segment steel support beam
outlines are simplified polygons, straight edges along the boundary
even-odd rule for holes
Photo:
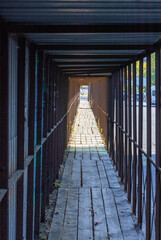
[[[66,50],[70,51],[77,50],[75,51],[92,50],[152,50],[153,48],[153,44],[130,44],[132,45],[125,44],[115,45],[111,44],[107,45],[108,44],[104,45],[38,45],[38,48],[42,50],[53,50],[66,51]]]
[[[158,167],[161,167],[161,51],[159,48],[156,52],[156,67],[155,65],[156,73],[156,163]],[[156,234],[156,240],[161,240],[161,178],[160,174],[156,169],[156,185],[155,183],[156,189],[156,230],[155,228]]]
[[[151,132],[151,56],[149,53],[147,56],[147,154],[150,158],[151,156],[151,135],[152,137]],[[151,235],[151,185],[151,164],[148,158],[147,160],[147,180],[146,199],[146,240],[150,239]]]
[[[131,122],[132,118],[131,113],[131,63],[128,67],[128,132],[130,137],[132,137],[132,126]],[[132,154],[131,147],[131,140],[129,137],[128,142],[128,201],[131,202],[131,172],[132,174],[131,169]]]
[[[18,43],[19,47],[18,52],[18,97],[17,126],[18,124],[17,133],[18,138],[17,143],[17,168],[20,169],[24,169],[24,133],[24,119],[25,115],[24,111],[25,101],[25,46],[26,48],[25,38],[19,38]],[[24,187],[23,189],[24,183],[24,176],[23,174],[19,180],[18,179],[17,186],[17,214],[16,235],[16,239],[23,239],[23,214],[24,208],[23,203]]]
[[[35,107],[32,106],[35,106],[35,71],[36,67],[35,69],[36,50],[34,45],[30,45],[29,52],[29,88],[30,92],[29,97],[29,146],[28,150],[30,155],[34,155],[34,136],[35,118]]]
[[[29,142],[28,151],[29,155],[34,155],[34,151],[35,129],[35,68],[36,51],[34,45],[30,45],[29,50],[29,93],[30,91],[29,98]],[[33,216],[33,207],[34,203],[33,202],[34,199],[33,198],[34,171],[34,156],[28,168],[28,185],[27,194],[28,192],[27,199],[27,232],[26,230],[27,238],[28,240],[32,240],[33,238]]]
[[[143,128],[143,59],[140,60],[139,69],[139,127],[139,143],[138,160],[138,225],[139,223],[141,227],[142,225],[142,212],[143,214],[142,207],[142,173],[143,169],[142,156],[142,150],[141,152],[142,146]]]
[[[53,24],[48,25],[42,24],[44,25],[27,25],[26,23],[22,24],[13,24],[9,23],[11,24],[7,24],[8,31],[14,33],[101,33],[140,33],[145,32],[149,33],[154,32],[161,32],[160,25],[160,23],[127,23],[123,24],[123,23],[114,24],[110,24],[92,25],[93,24],[87,25],[59,25],[51,25]]]
[[[8,189],[8,141],[9,143],[8,136],[8,130],[9,132],[8,124],[8,120],[9,116],[8,107],[9,86],[8,75],[8,34],[4,28],[0,25],[0,47],[1,51],[0,58],[0,147],[0,189]],[[0,203],[0,212],[1,210],[0,219],[0,239],[4,240],[8,240],[9,235],[8,234],[8,193],[6,193],[4,197]]]
[[[37,96],[37,128],[36,145],[41,145],[42,135],[42,93],[43,75],[43,53],[42,51],[38,51],[37,54]],[[35,201],[35,225],[34,234],[35,238],[39,238],[39,234],[40,216],[40,182],[41,176],[40,178],[41,162],[41,149],[37,152],[36,157],[36,182]]]
[[[136,62],[134,62],[133,65],[133,138],[136,143],[137,141],[137,133],[136,116]],[[136,184],[137,180],[136,178],[137,174],[136,170],[137,164],[137,150],[135,144],[133,144],[133,197],[132,210],[135,215],[136,213],[136,193],[137,195],[136,188]]]
[[[49,52],[49,53],[47,52],[53,60],[60,59],[83,59],[87,60],[88,59],[94,59],[96,61],[98,59],[104,59],[108,60],[109,58],[109,60],[114,59],[125,59],[127,60],[137,58],[138,55],[136,54],[118,54],[120,55],[114,54],[102,54],[104,55],[98,54],[89,54],[89,53],[81,55],[75,54],[66,55],[63,53],[61,54],[60,52],[57,56],[56,53],[54,56],[53,54]]]

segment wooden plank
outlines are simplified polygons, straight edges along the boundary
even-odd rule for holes
[[[101,187],[101,185],[97,169],[96,162],[94,161],[90,161],[92,160],[86,161],[85,158],[82,162],[82,178],[83,186],[90,187]]]
[[[73,240],[77,240],[77,229],[78,211],[78,188],[72,188],[68,189],[68,198],[65,215],[64,224],[62,234],[62,240],[67,240],[71,239]]]
[[[66,189],[60,188],[58,192],[58,197],[56,206],[55,210],[55,214],[54,214],[50,231],[48,240],[54,240],[52,239],[60,240],[61,238],[62,233],[63,225],[65,214],[67,201],[68,195],[68,191]]]
[[[127,239],[133,240],[138,239],[137,233],[135,228],[134,223],[132,218],[131,205],[128,203],[126,194],[123,190],[123,186],[120,186],[120,188],[116,188],[112,190],[114,195],[115,202],[117,207],[117,210],[121,225],[121,227],[123,234],[125,240],[129,240]]]
[[[82,160],[83,158],[83,156],[82,147],[79,147],[77,143],[76,148],[75,160]],[[78,140],[79,142],[81,141],[79,140]]]
[[[66,161],[65,167],[62,179],[62,184],[64,188],[66,188],[71,185],[72,172],[73,166],[73,159],[71,157],[70,152],[68,158]]]
[[[101,185],[102,189],[103,188],[109,187],[109,185],[106,174],[102,161],[97,161],[96,163],[99,176]]]
[[[92,188],[92,198],[93,202],[94,218],[94,236],[95,240],[106,239],[106,238],[108,234],[107,224],[106,219],[106,213],[104,207],[104,203],[102,197],[102,193],[100,188]]]
[[[78,240],[87,239],[93,239],[92,222],[92,217],[91,200],[91,196],[90,189],[88,188],[80,188],[79,191],[79,209],[78,226]]]
[[[106,174],[106,175],[108,178],[109,185],[112,189],[112,187],[118,188],[117,187],[119,188],[120,186],[117,175],[117,173],[114,169],[114,168],[111,163],[112,162],[104,162],[104,166]]]
[[[90,153],[88,145],[87,147],[85,147],[83,145],[83,159],[88,159],[89,161],[90,157]]]
[[[75,161],[73,161],[73,165],[72,176],[71,180],[72,182],[72,187],[80,187],[82,185],[81,174],[81,161],[79,160]]]
[[[111,240],[120,239],[118,240],[124,239],[121,231],[120,224],[118,218],[117,212],[114,200],[112,196],[112,190],[109,188],[103,188],[102,191],[104,203],[106,215],[107,217],[107,222],[109,231],[109,235]]]

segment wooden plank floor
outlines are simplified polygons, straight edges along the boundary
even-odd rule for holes
[[[67,158],[62,181],[62,186],[59,190],[56,208],[55,211],[49,236],[49,240],[86,240],[90,239],[95,240],[104,240],[108,239],[119,240],[131,240],[144,239],[144,238],[141,232],[136,231],[132,216],[130,204],[128,204],[126,194],[123,190],[123,186],[119,184],[119,179],[106,150],[97,127],[93,113],[90,108],[88,102],[82,101],[74,124],[74,131],[71,135],[69,145],[69,149],[68,160]]]

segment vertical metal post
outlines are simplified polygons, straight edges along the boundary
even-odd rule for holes
[[[109,82],[108,92],[108,100],[107,98],[108,103],[108,110],[109,108],[108,114],[109,119],[108,120],[108,130],[109,134],[108,141],[108,146],[109,156],[111,156],[111,149],[112,151],[111,146],[111,130],[112,126],[111,121],[112,117],[112,90],[113,92],[112,85],[112,77]],[[89,98],[91,99],[92,88],[90,85],[90,94]],[[109,91],[110,88],[111,91]],[[111,106],[110,109],[109,106],[110,106]]]
[[[156,52],[156,63],[155,67],[156,73],[156,163],[158,167],[161,167],[161,69],[161,52],[159,48]],[[156,169],[156,221],[155,226],[156,236],[156,240],[161,240],[161,179],[160,174]]]
[[[116,124],[117,122],[116,127],[116,168],[119,172],[119,141],[118,143],[119,135],[119,129],[117,124],[119,123],[119,82],[118,71],[116,74],[115,82],[116,86],[115,84],[116,88]]]
[[[59,115],[58,117],[59,111],[58,112],[59,107],[59,97],[58,99],[59,91],[59,72],[57,67],[56,69],[56,107],[55,111],[56,119],[56,123],[58,123]],[[55,158],[56,174],[56,179],[58,176],[58,128],[56,128],[55,135]]]
[[[120,72],[120,125],[123,130],[123,69],[121,69]],[[121,128],[120,130],[120,172],[121,182],[123,182],[123,134]]]
[[[53,119],[53,126],[55,126],[56,122],[55,106],[55,96],[56,88],[55,90],[56,86],[56,65],[57,64],[53,63],[52,80],[53,81],[52,86],[53,86],[52,91],[52,105],[53,117],[52,121]],[[56,173],[55,158],[55,130],[52,135],[52,166],[53,170],[52,171],[52,183],[56,178]]]
[[[134,62],[133,65],[133,138],[136,143],[137,139],[137,133],[136,128],[137,130],[136,121],[136,62]],[[132,210],[135,215],[136,213],[136,174],[137,158],[137,151],[136,146],[137,145],[133,144],[133,199]]]
[[[126,66],[124,70],[125,72],[125,131],[127,134],[127,70]],[[125,134],[125,171],[124,169],[125,174],[124,185],[124,190],[127,191],[127,137]]]
[[[51,122],[51,126],[53,129],[54,125],[54,80],[53,82],[54,76],[54,65],[52,61],[51,63],[51,117],[52,115]],[[51,149],[50,154],[50,179],[49,184],[50,192],[52,192],[53,182],[53,170],[54,172],[53,165],[54,167],[53,160],[53,133],[50,137],[50,145]]]
[[[128,125],[129,135],[131,138],[132,133],[131,128],[131,121],[132,123],[131,114],[131,63],[128,67],[128,120],[129,118]],[[128,157],[128,201],[131,202],[131,160],[132,156],[131,147],[131,140],[129,137],[128,141],[128,145],[129,149],[128,147],[129,152]]]
[[[147,154],[150,158],[151,156],[151,56],[149,53],[147,56]],[[147,180],[146,199],[146,238],[147,240],[150,239],[151,235],[151,197],[151,164],[149,160],[147,158]]]
[[[36,144],[39,145],[41,144],[42,136],[42,91],[43,75],[43,53],[42,51],[38,51],[38,94],[37,103],[38,101],[37,110],[37,140]]]
[[[143,59],[140,60],[139,71],[139,148],[138,165],[138,224],[142,225],[142,168],[143,170],[142,161],[142,153],[140,149],[142,148],[142,135],[143,129],[142,131],[143,121]]]
[[[46,56],[44,63],[44,79],[43,96],[43,137],[46,138],[47,138],[47,129],[48,111],[47,107],[48,103],[48,59]],[[41,217],[41,221],[44,222],[45,222],[45,214],[46,196],[46,187],[47,180],[46,182],[47,174],[47,168],[46,164],[47,160],[47,140],[43,145],[43,153],[42,170],[42,192]]]
[[[17,139],[17,168],[20,169],[24,169],[24,117],[25,93],[25,38],[19,38],[18,45],[19,43],[18,56],[18,109],[17,114],[18,114],[17,118],[17,122],[18,126],[17,133],[18,138]],[[22,175],[17,184],[17,214],[16,235],[16,239],[23,239],[23,194],[24,190],[23,188],[24,180],[24,176]]]
[[[29,87],[30,85],[29,92],[30,90],[29,95],[29,145],[28,149],[29,155],[34,155],[34,135],[35,129],[34,131],[35,125],[35,107],[32,106],[35,106],[35,56],[36,52],[35,47],[34,45],[30,45],[29,50]],[[27,227],[26,236],[28,240],[32,240],[33,238],[33,217],[30,216],[33,216],[33,193],[34,173],[34,156],[28,168],[28,180],[27,199]]]
[[[25,95],[25,38],[20,38],[18,44],[19,44],[18,55],[18,115],[17,122],[18,126],[17,133],[18,137],[17,148],[17,154],[18,158],[17,161],[18,169],[24,169],[24,113]]]
[[[8,189],[8,94],[9,90],[8,88],[9,86],[8,81],[8,34],[5,29],[1,26],[0,27],[0,47],[1,51],[0,60],[0,147],[0,188]],[[3,224],[1,226],[0,238],[3,240],[8,240],[8,194],[6,194],[6,196],[3,201],[3,210],[1,214],[1,219],[3,220]]]
[[[34,157],[33,159],[28,167],[28,181],[27,198],[27,221],[26,236],[27,240],[32,240],[33,238],[33,191],[34,175]]]
[[[48,83],[48,124],[47,122],[48,132],[52,131],[51,130],[51,123],[52,111],[51,94],[51,66],[52,62],[51,58],[48,58],[48,81],[47,79]],[[49,203],[49,196],[50,190],[49,186],[50,172],[50,159],[51,153],[50,155],[51,150],[51,146],[50,141],[51,143],[51,136],[49,136],[47,140],[47,157],[46,162],[47,172],[46,189],[46,203]]]
[[[34,140],[35,116],[35,60],[36,52],[35,47],[34,45],[30,45],[29,52],[29,87],[29,92],[30,90],[29,97],[29,145],[28,149],[29,155],[34,155]]]
[[[48,100],[48,132],[50,132],[52,125],[51,118],[52,120],[52,108],[51,97],[52,99],[51,90],[51,69],[52,61],[49,57],[48,64],[48,72],[49,70],[48,75],[48,95],[49,93]]]
[[[39,51],[38,52],[38,60],[37,64],[38,70],[38,87],[37,106],[37,139],[36,144],[39,145],[41,144],[42,136],[42,91],[43,73],[43,52]],[[39,232],[40,214],[40,178],[41,160],[41,149],[37,152],[36,157],[36,184],[35,203],[35,225],[34,234],[36,238],[39,238]]]
[[[111,103],[112,107],[111,116],[110,122],[111,126],[110,143],[111,154],[113,161],[114,159],[114,122],[113,124],[114,118],[114,105],[115,91],[114,78],[112,75],[112,84],[111,82],[112,88],[112,96]]]

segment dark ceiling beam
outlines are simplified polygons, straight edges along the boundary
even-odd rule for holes
[[[122,55],[124,54],[120,55],[118,55],[114,54],[116,55],[108,54],[109,55],[93,54],[94,55],[86,54],[80,55],[76,54],[68,55],[64,55],[64,53],[57,55],[50,55],[53,60],[60,59],[96,59],[94,60],[99,59],[108,59],[106,60],[115,59],[128,59],[126,60],[130,59],[135,58],[139,55],[135,54],[133,54],[127,55],[129,54]]]
[[[32,24],[32,25],[14,23],[11,23],[7,25],[8,27],[8,31],[14,33],[137,33],[142,32],[146,33],[155,32],[161,32],[161,30],[160,23],[131,23],[121,24],[123,23],[118,24],[114,24],[94,25],[44,25],[36,25]]]
[[[96,69],[98,68],[88,69],[89,68],[85,69],[78,69],[80,68],[76,69],[67,69],[65,70],[61,69],[62,72],[82,72],[80,73],[85,72],[83,73],[90,72],[94,72],[95,74],[95,72],[99,73],[97,72],[101,73],[105,73],[112,72],[117,69],[116,67],[112,67],[110,68],[104,68]]]
[[[108,70],[105,71],[109,71],[110,70],[111,71],[117,68],[118,67],[110,68],[111,69],[107,68],[103,67],[105,68],[102,67],[102,68],[93,67],[93,68],[88,67],[80,68],[79,67],[77,68],[72,69],[74,68],[63,69],[65,68],[60,69],[64,72],[67,71],[80,71],[84,70],[82,71],[95,70],[100,70],[101,73],[102,69],[104,71],[106,69]]]
[[[61,50],[59,51],[68,50],[78,50],[76,51],[83,50],[150,50],[154,48],[155,47],[151,44],[128,44],[130,45],[125,44],[121,44],[115,45],[110,44],[108,45],[38,45],[38,48],[42,50]]]
[[[103,65],[97,66],[91,66],[93,65],[89,66],[88,65],[86,66],[87,65],[82,66],[78,65],[80,66],[71,66],[71,65],[67,67],[66,65],[66,67],[58,65],[58,67],[59,67],[64,70],[71,69],[87,69],[85,68],[91,69],[95,69],[110,68],[114,68],[119,67],[119,65],[105,66],[104,65],[102,66]]]
[[[59,65],[63,65],[65,66],[72,65],[72,66],[79,65],[86,65],[84,64],[89,65],[97,65],[95,64],[99,65],[103,65],[116,64],[123,64],[125,63],[124,59],[123,61],[119,60],[121,61],[90,61],[92,62],[88,61],[84,62],[85,61],[76,61],[72,62],[64,61],[55,62]]]
[[[88,76],[97,77],[107,77],[112,75],[112,73],[102,73],[104,74],[98,73],[87,73],[89,74],[83,73],[72,73],[68,76],[72,77],[70,76],[83,77],[90,77]]]
[[[106,73],[110,74],[108,73],[113,73],[113,71],[108,70],[110,71],[104,70],[105,71],[101,70],[102,71],[98,70],[93,71],[95,70],[90,71],[92,70],[90,70],[86,71],[88,70],[84,71],[74,71],[76,72],[72,71],[67,71],[63,73],[65,74],[69,74],[67,75],[74,74],[96,74],[94,73],[101,74]]]

